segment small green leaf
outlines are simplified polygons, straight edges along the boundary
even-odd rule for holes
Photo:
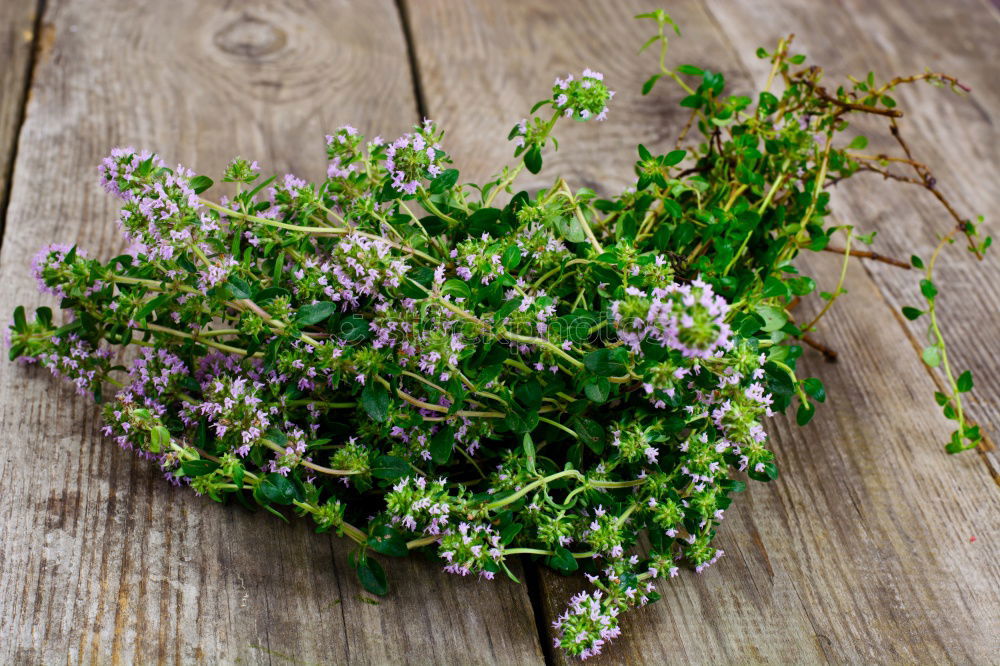
[[[924,311],[913,307],[907,306],[903,306],[902,311],[903,315],[909,320],[914,320],[918,318],[924,314]]]
[[[704,72],[701,68],[688,64],[683,64],[676,67],[676,72],[687,75],[696,76],[702,76]]]
[[[688,95],[680,101],[680,106],[687,108],[700,108],[705,103],[705,99],[699,95]]]
[[[22,334],[26,330],[27,326],[24,307],[19,305],[14,309],[13,316],[14,330]]]
[[[626,368],[624,364],[614,352],[614,350],[607,348],[602,348],[587,354],[584,358],[584,365],[590,371],[599,376],[605,377],[618,376],[625,372]]]
[[[575,216],[563,216],[556,219],[556,223],[560,234],[568,241],[574,243],[584,242],[586,239],[586,234],[583,228]]]
[[[514,396],[519,404],[528,409],[538,409],[541,405],[543,396],[542,393],[541,384],[533,377],[529,376],[526,380],[518,384],[514,390]]]
[[[492,208],[488,207],[479,209],[470,214],[466,221],[469,226],[474,229],[481,226],[486,227],[495,223],[499,220],[502,211],[496,208]]]
[[[973,378],[971,370],[967,370],[959,376],[957,383],[957,388],[959,392],[968,392],[972,390],[973,386]]]
[[[360,316],[354,315],[341,321],[337,327],[339,337],[348,342],[358,342],[368,337],[370,333],[370,326],[369,322]]]
[[[160,425],[153,428],[150,432],[150,443],[149,448],[152,453],[159,453],[170,446],[171,438],[169,431],[164,426]]]
[[[855,237],[858,241],[870,246],[873,243],[874,239],[877,234],[877,231],[872,231],[867,234],[855,234]]]
[[[495,312],[493,318],[495,323],[501,322],[504,320],[520,306],[523,301],[520,297],[512,300],[505,301],[503,305]]]
[[[447,464],[451,456],[455,442],[454,428],[450,426],[439,431],[432,437],[429,449],[431,454],[431,458],[434,463],[440,465]]]
[[[257,292],[253,297],[253,302],[260,304],[267,304],[277,298],[282,297],[290,297],[291,295],[288,290],[280,287],[270,287]]]
[[[801,382],[803,390],[811,397],[820,403],[825,402],[826,398],[825,388],[821,380],[817,378],[807,378]]]
[[[501,543],[503,546],[512,543],[517,534],[522,530],[524,526],[522,523],[512,522],[500,531]]]
[[[535,473],[536,452],[531,435],[525,432],[523,439],[522,445],[527,463],[528,472]]]
[[[806,401],[800,404],[796,414],[796,421],[799,426],[804,426],[810,422],[815,413],[815,407]]]
[[[584,393],[589,400],[597,404],[601,404],[607,401],[610,393],[611,383],[606,377],[594,377],[587,382],[584,386]]]
[[[446,281],[442,286],[442,294],[450,295],[456,299],[462,299],[466,301],[470,300],[472,296],[472,291],[468,284],[462,280],[453,278]]]
[[[864,135],[860,135],[855,137],[848,145],[848,149],[853,150],[862,150],[868,146],[868,140]]]
[[[602,453],[605,447],[605,440],[606,436],[604,428],[598,423],[590,418],[578,417],[573,421],[572,425],[575,432],[579,435],[580,441],[587,445],[594,453],[598,454]]]
[[[379,596],[384,596],[388,591],[388,585],[386,575],[382,567],[376,560],[367,558],[359,558],[356,568],[356,573],[359,581],[366,591]]]
[[[213,184],[213,180],[206,176],[200,175],[193,178],[188,182],[196,194],[200,194],[210,188]]]
[[[379,525],[371,531],[367,542],[369,547],[378,553],[394,557],[404,557],[408,555],[409,551],[407,547],[405,537],[398,531],[392,527],[387,525]]]
[[[442,193],[455,185],[459,176],[459,170],[451,168],[445,170],[432,180],[429,189],[432,194],[437,194]]]
[[[924,269],[924,264],[921,258],[916,255],[912,255],[910,259],[911,263],[915,268],[920,269]]]
[[[521,260],[521,249],[516,245],[512,245],[505,250],[502,259],[502,264],[508,272],[514,270],[519,264]]]
[[[302,306],[297,310],[296,317],[296,321],[300,324],[304,326],[316,325],[325,320],[337,311],[337,305],[329,300]]]
[[[276,473],[269,473],[261,480],[256,489],[259,494],[270,502],[282,505],[290,505],[293,501],[303,499],[300,489],[288,478]]]
[[[540,148],[536,145],[532,145],[524,155],[524,163],[526,168],[533,174],[539,173],[542,167],[542,157]]]
[[[927,365],[931,367],[937,367],[941,361],[941,357],[940,348],[936,345],[932,345],[924,348],[922,354],[922,358]]]
[[[647,95],[653,88],[657,81],[662,75],[660,74],[655,74],[652,76],[643,83],[641,90],[641,95]]]
[[[523,411],[519,409],[511,409],[506,415],[504,421],[507,426],[515,433],[520,434],[528,433],[535,429],[539,421],[539,416],[537,411]]]
[[[362,391],[362,405],[370,418],[379,423],[385,422],[388,418],[389,397],[388,392],[382,384],[374,380],[374,378],[369,378]]]
[[[233,472],[232,478],[234,483],[239,489],[243,489],[243,482],[246,472],[246,468],[241,464],[236,466]],[[239,496],[242,498],[242,495]]]
[[[946,452],[950,454],[955,454],[960,453],[966,449],[966,448],[961,440],[957,438],[953,438],[946,446]],[[959,435],[958,431],[955,431],[955,435]]]
[[[666,166],[673,166],[680,163],[686,155],[686,150],[673,150],[665,155],[663,164]]]
[[[784,310],[775,306],[765,305],[758,305],[755,309],[756,313],[764,319],[764,325],[762,328],[765,332],[772,333],[781,329],[788,322],[788,317]]]
[[[410,468],[406,460],[395,456],[383,455],[377,458],[374,466],[371,471],[372,475],[376,478],[391,481],[407,476],[410,472]]]
[[[52,318],[53,314],[52,309],[46,306],[41,306],[36,309],[36,320],[46,326],[52,326]]]
[[[251,298],[251,289],[247,282],[235,276],[231,276],[227,281],[226,285],[232,297],[238,299],[247,299]]]
[[[579,565],[570,551],[564,547],[560,546],[554,549],[554,554],[549,558],[548,563],[552,568],[563,573],[569,573],[576,570]]]
[[[934,284],[929,280],[923,278],[920,282],[920,286],[921,292],[927,300],[932,300],[937,296],[938,292]]]

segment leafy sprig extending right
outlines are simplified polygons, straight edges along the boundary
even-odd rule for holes
[[[937,287],[932,273],[941,250],[962,233],[970,253],[981,261],[993,240],[979,231],[984,218],[963,218],[943,192],[928,166],[916,159],[897,122],[903,115],[892,95],[898,87],[923,81],[965,95],[970,89],[951,75],[930,71],[878,82],[873,73],[830,91],[822,84],[822,69],[804,66],[806,56],[789,52],[793,36],[780,40],[773,52],[758,48],[757,56],[772,61],[772,67],[754,115],[744,111],[750,100],[733,96],[720,104],[722,75],[684,64],[671,70],[666,64],[668,27],[680,34],[679,27],[661,10],[637,16],[655,21],[659,30],[641,49],[660,43],[659,71],[646,81],[641,92],[647,95],[662,76],[674,79],[687,94],[680,105],[692,108],[691,118],[678,137],[678,148],[693,125],[699,128],[710,153],[727,127],[731,139],[754,135],[769,140],[757,125],[747,129],[747,121],[764,122],[768,131],[794,120],[823,137],[819,168],[809,167],[809,156],[785,151],[786,165],[774,176],[768,196],[786,203],[790,194],[782,188],[793,182],[793,168],[813,178],[809,206],[794,237],[804,244],[790,253],[783,251],[781,256],[793,256],[798,249],[844,252],[845,262],[835,291],[820,294],[827,302],[817,317],[801,328],[795,338],[821,351],[830,361],[837,358],[836,352],[809,335],[840,294],[849,256],[884,262],[902,268],[914,267],[925,272],[919,288],[926,301],[926,308],[903,307],[903,314],[910,321],[928,315],[928,345],[922,350],[922,360],[931,368],[941,367],[948,391],[934,394],[946,417],[957,422],[946,449],[950,454],[970,449],[982,442],[981,428],[969,420],[960,397],[973,388],[972,371],[958,373],[951,367],[936,308]],[[840,251],[815,234],[807,239],[808,225],[829,212],[823,207],[824,189],[859,172],[871,172],[890,180],[919,186],[933,195],[954,222],[954,228],[943,234],[926,265],[915,255],[909,263],[871,251],[850,249],[852,237],[869,245],[876,234],[860,235],[847,228],[847,246]],[[840,149],[831,142],[835,134],[848,128],[846,118],[854,113],[887,119],[889,133],[901,150],[901,155],[864,154],[868,139],[860,134]],[[780,99],[769,91],[778,78],[785,84]],[[695,91],[681,76],[700,77],[702,82]],[[742,193],[747,192],[738,175],[733,185]],[[768,180],[767,175],[755,174],[758,184]],[[751,236],[747,235],[737,254],[741,253]],[[800,413],[800,422],[808,420],[806,413]],[[899,166],[911,171],[901,173]]]

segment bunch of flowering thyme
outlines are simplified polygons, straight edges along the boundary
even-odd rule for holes
[[[619,635],[619,614],[658,599],[655,585],[687,566],[700,573],[723,555],[715,536],[735,493],[778,476],[763,419],[796,403],[801,425],[826,398],[822,382],[795,374],[800,341],[824,348],[809,336],[840,292],[844,275],[818,318],[796,321],[792,304],[817,286],[792,265],[799,251],[828,251],[834,234],[845,235],[843,255],[896,262],[850,246],[867,239],[848,227],[827,225],[829,184],[866,170],[923,185],[944,200],[926,167],[914,161],[898,130],[893,88],[919,80],[960,88],[954,78],[931,73],[877,84],[872,76],[830,93],[783,39],[771,54],[772,75],[757,99],[724,95],[723,75],[689,65],[670,70],[665,62],[669,16],[654,11],[661,66],[644,91],[666,76],[682,87],[691,117],[673,149],[660,154],[639,145],[635,185],[607,200],[561,180],[534,194],[512,188],[523,168],[538,174],[559,122],[603,120],[613,94],[598,71],[562,77],[508,137],[517,163],[483,185],[460,182],[440,130],[430,120],[391,142],[367,140],[348,125],[327,136],[328,172],[317,184],[292,175],[263,179],[257,162],[236,158],[223,174],[237,194],[216,202],[202,197],[213,181],[143,150],[115,148],[99,167],[100,182],[122,205],[118,223],[131,251],[104,263],[73,247],[54,245],[41,250],[32,268],[42,290],[60,297],[64,324],[43,306],[31,322],[18,307],[11,328],[11,358],[45,366],[103,404],[104,434],[157,465],[169,481],[220,501],[254,502],[281,517],[298,514],[358,543],[352,563],[366,590],[386,594],[387,578],[373,553],[401,557],[416,549],[433,550],[448,573],[493,579],[515,557],[532,557],[561,572],[582,571],[591,583],[556,621],[557,646],[586,659]],[[990,245],[971,220],[958,219],[927,264],[922,289],[928,306],[903,312],[930,320],[926,362],[943,365],[952,390],[937,400],[958,426],[948,451],[970,448],[980,439],[960,402],[972,376],[952,374],[938,324],[931,271],[941,249],[961,233],[978,256]],[[866,157],[863,137],[837,142],[852,113],[886,117],[907,158]],[[888,170],[897,163],[913,168],[915,177]]]

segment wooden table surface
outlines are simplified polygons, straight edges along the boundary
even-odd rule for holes
[[[97,164],[111,146],[136,144],[207,173],[217,173],[236,154],[259,159],[270,170],[320,176],[325,131],[350,122],[369,134],[393,138],[426,115],[449,129],[445,141],[464,177],[483,178],[506,162],[506,130],[548,91],[553,76],[588,66],[604,72],[618,93],[608,121],[567,130],[545,173],[564,172],[573,184],[610,192],[630,181],[636,142],[664,148],[683,123],[678,92],[663,84],[645,98],[638,91],[656,59],[635,54],[650,29],[628,17],[650,8],[648,1],[432,0],[217,1],[3,0],[0,4],[0,208],[5,214],[0,272],[0,311],[6,318],[16,303],[42,304],[27,270],[31,255],[45,242],[74,242],[105,258],[120,250],[114,202],[95,185]],[[687,572],[660,587],[665,599],[626,618],[623,636],[596,663],[745,662],[1000,663],[1000,473],[994,443],[1000,418],[1000,266],[995,249],[984,267],[953,251],[942,260],[940,302],[955,363],[976,373],[970,408],[989,438],[980,451],[949,457],[941,448],[950,430],[931,400],[940,378],[916,358],[923,331],[899,317],[899,306],[918,303],[917,277],[887,265],[852,263],[845,297],[818,335],[842,355],[834,365],[807,351],[805,368],[825,381],[830,398],[806,429],[778,417],[769,424],[783,476],[738,498],[720,532],[727,556],[702,576]],[[524,584],[463,580],[420,558],[387,562],[393,590],[376,603],[363,593],[346,564],[346,544],[313,532],[304,521],[289,525],[173,489],[150,467],[99,436],[97,408],[40,372],[3,362],[0,372],[0,663],[561,663],[551,647],[550,620],[582,584],[521,563]],[[721,70],[736,92],[747,92],[768,73],[753,51],[793,31],[798,49],[834,76],[920,72],[926,66],[954,74],[974,89],[965,100],[927,86],[899,92],[912,142],[961,209],[995,218],[1000,205],[996,122],[1000,119],[1000,12],[986,0],[753,0],[678,0],[667,7],[685,33],[672,42],[670,60]],[[875,249],[893,256],[926,255],[947,223],[928,194],[860,177],[834,194],[839,219],[878,233]],[[807,259],[828,278],[839,259],[831,255]]]

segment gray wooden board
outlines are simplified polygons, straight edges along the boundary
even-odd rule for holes
[[[0,6],[0,215],[5,210],[9,184],[8,180],[15,151],[17,133],[22,119],[33,48],[36,42],[35,25],[38,8],[36,0],[5,0]]]

